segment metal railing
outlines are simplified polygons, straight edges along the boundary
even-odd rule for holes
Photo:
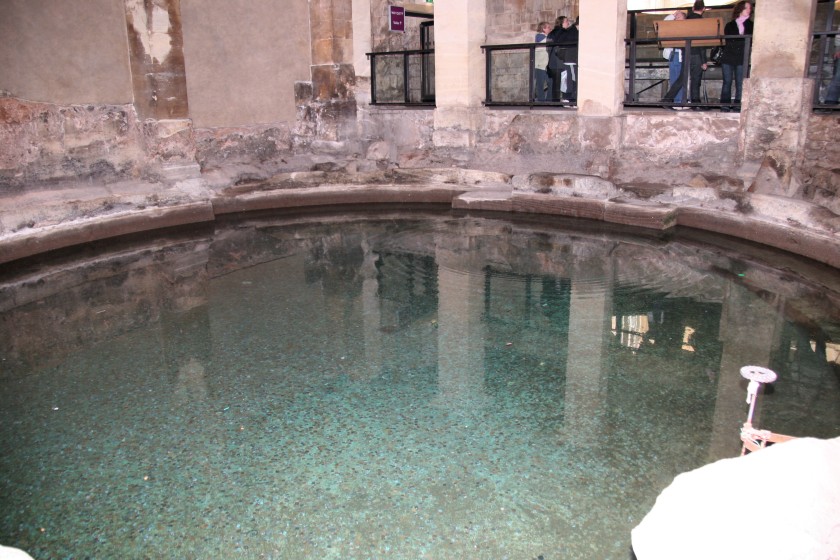
[[[557,48],[563,49],[578,45],[575,43],[520,43],[516,44],[484,45],[480,47],[485,52],[486,77],[484,106],[515,106],[540,107],[573,108],[568,101],[560,99],[539,100],[535,90],[535,59],[537,50]],[[552,91],[548,91],[549,97]]]
[[[689,104],[688,95],[684,93],[685,103],[664,102],[663,98],[670,85],[668,74],[669,64],[661,55],[658,39],[626,39],[625,88],[625,107],[694,106],[709,109],[732,105],[719,103],[722,80],[719,66],[711,66],[703,74],[701,85],[701,103]],[[537,49],[564,48],[572,44],[518,43],[514,44],[482,45],[486,63],[485,106],[570,108],[568,102],[560,100],[539,100],[535,90],[535,58]],[[428,107],[435,107],[434,74],[434,49],[366,53],[371,62],[371,104]],[[829,54],[831,41],[840,30],[813,33],[812,51],[817,50],[816,62],[810,65],[808,76],[817,82],[814,90],[813,109],[821,111],[840,111],[840,106],[825,104],[821,101],[840,61],[833,65]],[[752,37],[739,35],[673,38],[668,40],[686,41],[683,52],[690,52],[692,41],[715,39],[744,41],[744,79],[748,78],[750,71],[749,61]],[[691,56],[683,56],[683,63],[687,66],[683,76],[683,92],[689,92]],[[711,47],[703,47],[707,54]]]
[[[722,35],[724,36],[683,37],[669,38],[668,41],[683,41],[684,46],[680,48],[683,52],[682,63],[685,67],[681,75],[683,82],[682,90],[685,103],[665,102],[663,99],[670,86],[668,73],[669,63],[662,58],[658,39],[629,39],[625,40],[627,48],[624,107],[687,107],[707,109],[733,106],[735,102],[723,104],[719,102],[722,83],[722,71],[719,65],[707,64],[707,69],[701,73],[700,92],[700,103],[691,103],[689,98],[691,67],[691,55],[684,55],[691,52],[693,42],[703,40],[744,40],[744,55],[742,63],[744,68],[744,79],[749,78],[750,66],[750,57],[752,37],[748,35]],[[703,45],[704,61],[708,62],[708,56],[712,47]],[[647,51],[654,56],[639,58],[639,50]]]
[[[412,50],[366,53],[371,62],[371,105],[389,105],[435,107],[434,70],[434,49],[424,50]]]
[[[813,109],[818,112],[840,114],[840,104],[827,104],[824,99],[828,93],[828,89],[834,77],[840,74],[840,60],[829,54],[831,50],[831,44],[840,33],[837,29],[832,31],[818,32],[813,34],[812,53],[816,53],[816,62],[809,65],[808,77],[815,81],[813,97]],[[840,47],[835,47],[835,51]]]

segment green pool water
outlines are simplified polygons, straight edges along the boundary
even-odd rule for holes
[[[840,435],[840,299],[836,272],[797,258],[691,232],[657,233],[613,229],[585,222],[529,221],[435,213],[408,216],[385,212],[365,215],[276,216],[245,219],[202,230],[111,243],[5,266],[0,277],[0,544],[24,549],[36,558],[185,558],[628,559],[631,533],[676,474],[740,453],[738,430],[748,411],[739,367],[752,364],[773,368],[780,379],[760,396],[755,423],[781,433],[828,438]]]

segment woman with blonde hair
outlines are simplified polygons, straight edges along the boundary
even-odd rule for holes
[[[727,38],[721,60],[723,79],[721,94],[721,112],[727,112],[732,111],[739,112],[742,93],[742,88],[745,65],[748,61],[748,55],[745,63],[745,54],[746,43],[745,39]],[[732,16],[732,20],[725,25],[724,36],[731,36],[738,35],[742,36],[753,35],[753,22],[749,19],[752,14],[752,4],[746,0],[741,0],[734,5]],[[735,85],[735,97],[734,102],[731,97],[733,81]]]

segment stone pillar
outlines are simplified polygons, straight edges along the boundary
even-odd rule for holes
[[[625,40],[627,21],[627,0],[589,0],[580,4],[578,114],[588,116],[614,116],[620,114],[623,109],[624,92]]]
[[[475,145],[475,134],[481,127],[479,110],[485,95],[485,58],[481,46],[485,40],[486,0],[462,0],[457,2],[446,1],[435,4],[435,84],[436,106],[433,139],[436,146],[469,147]]]
[[[353,0],[310,0],[310,18],[312,53],[311,80],[311,98],[315,115],[315,127],[318,140],[334,141],[344,141],[355,137],[356,106],[354,93],[355,79],[353,49]],[[307,103],[307,99],[297,99],[298,104]]]
[[[199,169],[195,159],[195,143],[192,122],[189,118],[180,0],[125,0],[126,21],[135,108],[143,124],[143,139],[147,165],[165,178],[175,180],[198,176]]]
[[[353,61],[355,69],[355,75],[369,78],[371,74],[370,69],[370,62],[365,54],[372,51],[371,0],[352,0],[352,26],[353,48]]]
[[[761,4],[756,8],[750,78],[745,80],[742,104],[744,109],[743,150],[745,162],[763,165],[750,190],[767,194],[794,195],[798,185],[790,170],[802,158],[813,89],[812,81],[806,78],[809,58],[809,49],[817,0],[790,0],[769,4]]]
[[[353,9],[352,0],[310,0],[310,13],[312,49],[312,77],[315,100],[346,98],[351,95],[355,75],[353,71],[353,25],[352,21]]]
[[[130,61],[134,93],[134,104],[141,119],[176,119],[189,117],[183,49],[183,37],[181,21],[180,0],[125,0],[126,20],[128,32]]]

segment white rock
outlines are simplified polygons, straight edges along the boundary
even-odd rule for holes
[[[743,457],[724,459],[678,476],[660,495],[651,511],[632,532],[632,545],[638,560],[709,559],[814,560],[840,559],[840,437],[828,440],[803,438],[776,445]]]
[[[25,552],[19,549],[11,547],[7,547],[0,545],[0,560],[34,560],[31,556]]]

